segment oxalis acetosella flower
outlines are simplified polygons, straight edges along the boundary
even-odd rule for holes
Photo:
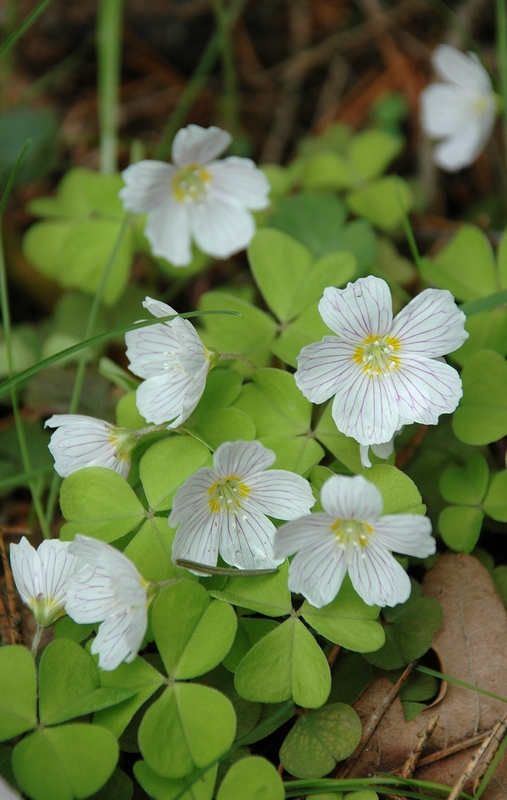
[[[237,441],[220,444],[214,455],[212,468],[202,467],[178,489],[168,521],[170,526],[178,528],[173,544],[172,561],[183,559],[210,566],[216,566],[219,553],[227,564],[244,569],[259,569],[276,567],[284,560],[273,556],[272,544],[276,529],[267,515],[284,520],[294,519],[308,512],[315,502],[309,483],[300,476],[286,470],[268,469],[275,461],[275,453],[256,441]]]
[[[130,470],[131,456],[138,440],[135,432],[130,429],[118,427],[102,420],[79,414],[66,414],[62,415],[54,415],[46,421],[45,427],[58,428],[52,435],[48,447],[55,461],[55,470],[63,478],[76,471],[89,466],[99,466],[113,470],[126,478]]]
[[[392,555],[391,551],[421,558],[427,557],[435,552],[436,543],[431,534],[431,522],[427,517],[414,514],[399,514],[382,516],[383,502],[380,490],[362,476],[351,477],[334,475],[325,482],[321,490],[321,503],[325,512],[315,513],[284,524],[277,531],[274,546],[275,557],[295,556],[289,567],[289,587],[291,591],[302,594],[314,607],[320,608],[332,602],[338,593],[347,571],[356,592],[368,605],[393,606],[406,601],[410,597],[411,583],[405,571]]]
[[[69,582],[79,566],[79,559],[69,551],[69,543],[58,540],[44,540],[36,550],[24,536],[18,544],[10,544],[10,559],[12,572],[15,583],[22,600],[31,610],[37,625],[44,627],[50,626],[66,613],[65,606]]]
[[[207,375],[218,356],[206,348],[190,322],[177,316],[177,312],[166,304],[147,297],[142,305],[155,317],[176,315],[173,320],[127,332],[125,336],[127,347],[126,355],[130,361],[129,370],[144,380],[136,390],[136,405],[142,416],[149,422],[157,424],[168,422],[170,429],[179,426],[188,418],[197,405],[204,391]]]
[[[145,231],[154,255],[164,257],[175,266],[184,267],[192,261],[191,240],[205,253],[216,258],[225,258],[247,247],[255,232],[255,223],[250,210],[259,210],[267,207],[270,187],[266,177],[251,160],[232,156],[220,161],[216,159],[232,141],[230,134],[216,127],[205,128],[195,125],[190,125],[176,133],[172,148],[173,165],[160,161],[145,160],[132,165],[121,173],[126,185],[119,194],[126,210],[148,214]]]
[[[101,622],[98,633],[91,645],[91,654],[99,654],[99,666],[106,671],[112,671],[124,661],[130,663],[135,659],[145,636],[148,621],[149,583],[143,579],[130,559],[111,545],[84,535],[76,535],[75,540],[69,544],[69,550],[78,560],[81,568],[75,573],[68,586],[65,610],[74,621],[80,624]]]
[[[424,131],[431,138],[441,140],[434,148],[433,157],[436,164],[446,171],[457,171],[472,164],[481,153],[493,130],[497,107],[497,98],[492,89],[491,81],[487,72],[474,53],[465,54],[450,45],[442,44],[435,49],[431,60],[436,72],[443,82],[430,84],[421,92],[421,120]]]
[[[363,465],[370,466],[367,449],[373,445],[387,445],[402,426],[410,423],[437,424],[440,414],[454,412],[462,395],[461,380],[456,370],[441,360],[442,356],[459,348],[469,335],[464,328],[465,316],[457,307],[451,294],[448,290],[426,289],[417,296],[393,319],[391,294],[387,283],[382,279],[370,276],[349,284],[344,290],[328,287],[319,303],[319,311],[325,323],[338,336],[326,336],[322,341],[305,346],[298,357],[298,368],[295,374],[296,383],[306,398],[315,403],[322,403],[333,396],[332,415],[338,430],[360,443]]]

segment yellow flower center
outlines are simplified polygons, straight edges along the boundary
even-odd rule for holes
[[[115,455],[122,461],[130,462],[132,452],[135,448],[138,440],[135,434],[132,430],[125,428],[111,427],[108,439],[108,441],[114,451]]]
[[[476,114],[481,116],[485,114],[488,108],[488,98],[482,95],[478,95],[474,98],[473,105],[473,109]]]
[[[171,184],[174,196],[179,202],[192,202],[201,200],[205,197],[207,190],[207,185],[211,179],[210,173],[197,164],[191,164],[178,171],[172,179]]]
[[[374,534],[374,530],[368,523],[352,519],[337,519],[331,526],[331,530],[335,536],[339,546],[346,550],[353,548],[358,548],[362,550],[368,546],[369,538]]]
[[[363,343],[357,347],[353,355],[354,360],[363,370],[368,375],[374,378],[383,375],[388,375],[393,371],[399,368],[400,364],[400,358],[397,354],[400,349],[400,341],[394,337],[371,335],[365,339]]]
[[[210,486],[208,490],[210,511],[214,513],[231,513],[235,515],[242,509],[242,503],[249,495],[251,490],[238,476],[232,475],[216,481]]]

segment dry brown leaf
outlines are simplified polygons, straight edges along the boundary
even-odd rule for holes
[[[434,639],[433,647],[440,659],[444,673],[507,698],[507,614],[487,570],[474,558],[465,554],[451,554],[442,557],[427,574],[424,583],[424,593],[438,600],[442,607],[444,623]],[[375,772],[392,772],[401,767],[411,751],[417,744],[417,738],[426,725],[428,716],[439,715],[438,723],[423,755],[440,751],[491,729],[506,713],[507,705],[498,700],[449,684],[442,702],[407,723],[404,719],[401,702],[398,696],[386,713],[361,756],[348,775],[354,777],[370,775]],[[415,777],[452,785],[467,766],[477,748],[469,749],[419,769]],[[392,686],[388,679],[380,678],[374,681],[354,706],[363,720],[367,720]],[[503,758],[482,800],[504,800],[507,796],[507,759]]]

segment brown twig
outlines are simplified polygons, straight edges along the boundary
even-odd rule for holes
[[[409,676],[416,663],[415,660],[407,666],[398,680],[384,698],[381,703],[375,711],[369,718],[363,730],[363,734],[360,743],[354,752],[345,762],[339,770],[335,777],[337,779],[344,779],[357,762],[375,730],[398,694],[401,688]]]
[[[16,598],[17,597],[9,561],[5,548],[3,538],[3,533],[0,529],[0,554],[2,559],[4,572],[7,606],[5,606],[3,599],[0,597],[1,602],[0,609],[0,622],[2,629],[2,638],[6,643],[13,644],[23,643],[20,631],[20,615],[18,611]]]
[[[446,800],[457,800],[459,795],[467,781],[470,777],[484,755],[489,746],[494,742],[496,746],[492,755],[486,762],[486,768],[507,731],[507,713],[494,727],[487,736],[480,747],[456,782]]]
[[[332,649],[327,658],[329,666],[332,669],[341,650],[342,649],[340,645],[334,645]]]

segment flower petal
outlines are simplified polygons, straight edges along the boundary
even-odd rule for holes
[[[432,526],[428,517],[411,514],[399,515],[387,515],[378,520],[375,524],[375,535],[381,545],[395,552],[420,558],[425,558],[433,554],[436,549],[436,540],[431,536]]]
[[[464,328],[466,318],[463,312],[457,307],[453,296],[448,290],[430,289],[425,290],[418,295],[406,306],[400,312],[395,318],[390,336],[400,340],[402,355],[420,353],[429,358],[441,356],[458,349],[468,337],[468,333]]]
[[[334,519],[354,519],[371,523],[377,521],[383,509],[383,501],[381,492],[375,485],[359,475],[351,477],[338,475],[333,475],[322,486],[320,499],[324,510]]]
[[[79,624],[88,624],[102,621],[117,612],[117,602],[109,578],[103,574],[95,572],[83,575],[81,579],[74,577],[70,582],[68,587],[65,608],[68,615]]]
[[[120,190],[119,195],[126,210],[136,213],[144,213],[150,211],[163,203],[170,193],[171,181],[177,171],[173,166],[157,160],[143,160],[126,168],[122,173],[122,177],[126,185]]]
[[[457,134],[473,113],[474,102],[477,98],[476,92],[465,89],[457,89],[454,85],[442,84],[431,84],[422,91],[420,96],[421,112],[421,121],[423,129],[428,136],[434,138],[440,138]]]
[[[121,613],[106,620],[100,625],[97,635],[91,644],[91,653],[99,655],[99,667],[104,670],[111,671],[115,669],[124,661],[131,663],[136,657],[145,635],[147,627],[147,614],[146,607],[125,610]]]
[[[449,171],[457,171],[472,164],[481,153],[492,131],[495,116],[492,103],[481,116],[471,115],[457,133],[441,142],[434,148],[433,159],[438,166]]]
[[[124,477],[128,476],[130,465],[130,454],[120,454],[116,448],[115,427],[104,421],[83,415],[54,415],[46,421],[45,426],[58,428],[52,435],[48,447],[55,461],[55,470],[61,477],[65,477],[80,469],[90,466],[100,466],[115,471]]]
[[[179,313],[172,308],[172,307],[162,302],[147,296],[142,304],[154,317],[161,317],[168,316],[173,314],[176,315]]]
[[[222,153],[233,139],[229,133],[214,126],[206,128],[191,124],[177,132],[172,145],[172,161],[179,167],[184,167],[192,164],[205,165]]]
[[[297,359],[298,367],[294,376],[296,384],[306,398],[312,402],[318,404],[323,403],[336,393],[342,381],[342,376],[340,365],[344,358],[343,349],[343,343],[333,336],[326,336],[323,340],[303,347]],[[346,362],[352,361],[352,352],[347,350]]]
[[[199,373],[203,365],[208,363],[205,350],[201,340],[191,323],[178,317],[171,321],[127,332],[125,336],[127,347],[126,355],[130,362],[129,368],[135,374],[143,378],[148,378],[158,375],[167,375],[169,370],[174,367],[183,366],[190,372]]]
[[[332,408],[332,416],[339,430],[364,445],[386,442],[392,438],[399,425],[399,412],[396,395],[391,375],[371,376],[349,358],[349,363],[343,372],[341,385],[337,391]],[[341,343],[345,349],[350,346]]]
[[[190,205],[184,202],[180,202],[169,194],[164,201],[148,213],[145,235],[150,243],[153,254],[164,258],[176,267],[185,266],[191,263],[192,258],[191,249],[191,235],[189,213]]]
[[[369,276],[348,284],[346,288],[342,290],[331,287],[325,288],[323,296],[319,303],[319,311],[326,325],[345,341],[355,345],[372,335],[384,335],[389,331],[392,320],[392,299],[388,284],[380,278]]]
[[[398,408],[400,417],[424,424],[437,424],[439,416],[444,413],[452,413],[456,408],[462,395],[462,385],[460,377],[456,370],[447,364],[436,359],[404,357],[398,370],[391,373],[392,382],[397,395]]]
[[[45,585],[44,592],[45,597],[52,598],[56,605],[64,606],[68,584],[71,577],[79,567],[79,559],[67,551],[70,543],[57,540],[44,540],[40,545],[37,551],[39,557]]]
[[[203,507],[199,509],[195,509],[191,517],[180,525],[174,538],[172,550],[173,563],[180,559],[184,559],[211,566],[216,566],[218,558],[218,552],[220,529],[219,531],[220,521],[217,515],[212,515],[208,509]],[[201,571],[195,574],[202,575]],[[174,524],[171,520],[169,524]]]
[[[473,53],[464,54],[453,46],[441,43],[434,51],[432,55],[432,63],[439,76],[444,80],[464,88],[474,89],[481,94],[491,92],[492,88],[491,81],[487,72],[480,62],[477,56]]]
[[[284,559],[275,557],[273,551],[273,541],[276,531],[275,526],[265,515],[251,508],[248,513],[226,514],[221,515],[219,547],[220,554],[226,563],[244,569],[259,569],[275,567],[282,563]]]
[[[22,538],[18,544],[11,544],[9,549],[12,574],[18,591],[24,604],[29,604],[36,598],[44,593],[44,579],[41,568],[40,559],[35,548],[29,543],[25,536]]]
[[[191,476],[187,479],[183,485],[179,487],[174,498],[171,511],[168,522],[172,528],[182,523],[196,511],[201,513],[201,509],[206,510],[211,515],[211,507],[209,503],[210,494],[209,490],[217,480],[218,476],[214,469],[203,467],[198,470]]]
[[[289,566],[288,588],[293,592],[302,594],[314,607],[321,608],[333,601],[340,589],[347,570],[343,551],[333,542],[323,542],[318,543],[313,550],[305,550],[297,554]]]
[[[206,167],[212,178],[210,186],[210,199],[218,198],[230,204],[236,204],[247,208],[256,210],[266,208],[269,204],[268,195],[271,187],[264,173],[256,167],[255,163],[249,159],[232,156],[221,161],[212,163]]]
[[[188,204],[190,219],[191,231],[199,248],[205,253],[216,258],[226,258],[235,253],[246,248],[255,233],[255,222],[250,212],[242,206],[225,201],[217,197],[208,196],[204,202]]]
[[[316,512],[284,524],[279,527],[276,533],[274,544],[274,552],[276,557],[288,557],[301,550],[314,550],[323,543],[331,542],[335,544],[335,539],[331,531],[331,527],[336,520],[336,517],[320,512]]]
[[[393,606],[404,602],[409,598],[411,591],[411,583],[405,571],[392,555],[381,544],[376,544],[372,537],[365,548],[355,548],[352,552],[348,570],[354,588],[367,605]]]
[[[296,474],[285,470],[272,469],[264,472],[249,479],[248,485],[251,491],[245,507],[253,506],[261,512],[282,520],[292,520],[308,513],[314,504],[315,500],[308,481]]]
[[[214,455],[213,462],[214,469],[218,477],[223,479],[234,476],[246,481],[250,476],[255,475],[273,464],[276,458],[275,453],[265,447],[258,441],[236,441],[234,442],[225,442],[218,447]]]

